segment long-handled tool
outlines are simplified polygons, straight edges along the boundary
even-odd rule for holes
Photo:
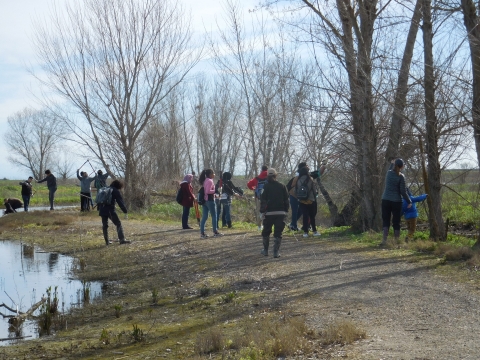
[[[194,201],[194,203],[196,218],[199,225],[200,223],[200,215],[198,203],[197,201]]]

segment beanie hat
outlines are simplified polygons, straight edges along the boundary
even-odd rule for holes
[[[395,166],[399,167],[397,168],[402,168],[404,165],[404,161],[400,158],[399,158],[395,160]]]

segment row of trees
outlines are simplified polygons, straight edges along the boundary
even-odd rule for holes
[[[130,206],[143,207],[149,204],[149,191],[159,179],[178,177],[187,170],[207,167],[252,176],[263,163],[291,174],[300,160],[307,159],[314,168],[325,158],[348,196],[331,196],[333,190],[322,186],[322,192],[328,200],[335,223],[350,222],[355,212],[358,227],[364,230],[380,228],[380,199],[385,171],[391,157],[402,156],[413,169],[426,164],[425,184],[429,192],[430,231],[433,238],[443,239],[445,235],[440,198],[442,168],[462,158],[473,134],[480,155],[480,74],[477,8],[473,0],[438,0],[432,8],[432,0],[376,0],[323,2],[306,0],[268,1],[249,14],[249,24],[237,3],[225,0],[224,25],[214,34],[207,34],[205,43],[195,43],[185,12],[177,3],[129,0],[111,2],[88,0],[66,7],[65,13],[55,12],[46,24],[38,24],[36,43],[44,74],[38,79],[64,102],[45,101],[45,111],[60,127],[53,132],[57,137],[73,141],[81,148],[86,149],[109,171],[126,179],[126,195]],[[209,55],[208,63],[215,71],[200,73],[192,71],[204,54]],[[19,114],[10,119],[15,124]],[[344,211],[332,211],[340,206]]]

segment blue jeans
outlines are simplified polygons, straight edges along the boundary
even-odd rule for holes
[[[223,208],[222,215],[222,225],[224,226],[230,223],[231,221],[231,204],[228,199],[221,199],[220,202]]]
[[[216,233],[217,231],[217,220],[216,209],[216,205],[214,201],[206,201],[202,206],[202,213],[203,211],[202,218],[200,224],[201,235],[205,233],[205,224],[207,220],[209,211],[211,214],[212,220],[212,224],[213,232]]]
[[[22,199],[24,204],[24,211],[27,212],[28,212],[28,210],[30,199],[30,195],[22,195]]]
[[[290,227],[295,228],[297,228],[297,224],[298,220],[302,217],[303,213],[303,209],[299,206],[299,202],[297,198],[291,195],[289,195],[289,199],[292,212],[292,217]]]
[[[190,212],[190,207],[184,206],[183,205],[182,222],[182,227],[183,229],[187,229],[188,227],[188,220]]]

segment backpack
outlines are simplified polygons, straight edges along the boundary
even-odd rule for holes
[[[293,179],[292,177],[286,185],[287,191],[290,192],[290,190],[291,190],[293,186],[293,182],[295,178],[294,176]]]
[[[257,177],[257,185],[255,190],[255,194],[258,199],[260,199],[261,195],[263,192],[264,187],[267,182],[267,178],[261,179]]]
[[[97,205],[111,205],[112,201],[112,196],[113,188],[111,187],[103,187],[97,190],[96,201]]]
[[[183,193],[182,188],[179,188],[179,189],[176,196],[176,202],[181,205],[182,203],[183,197]]]
[[[296,188],[296,196],[299,201],[304,201],[308,200],[309,190],[307,185],[309,181],[309,176],[307,176],[303,183],[298,183],[297,181]]]
[[[199,205],[201,205],[205,204],[205,197],[204,199],[205,193],[204,187],[203,184],[198,193],[198,197],[197,201]]]

